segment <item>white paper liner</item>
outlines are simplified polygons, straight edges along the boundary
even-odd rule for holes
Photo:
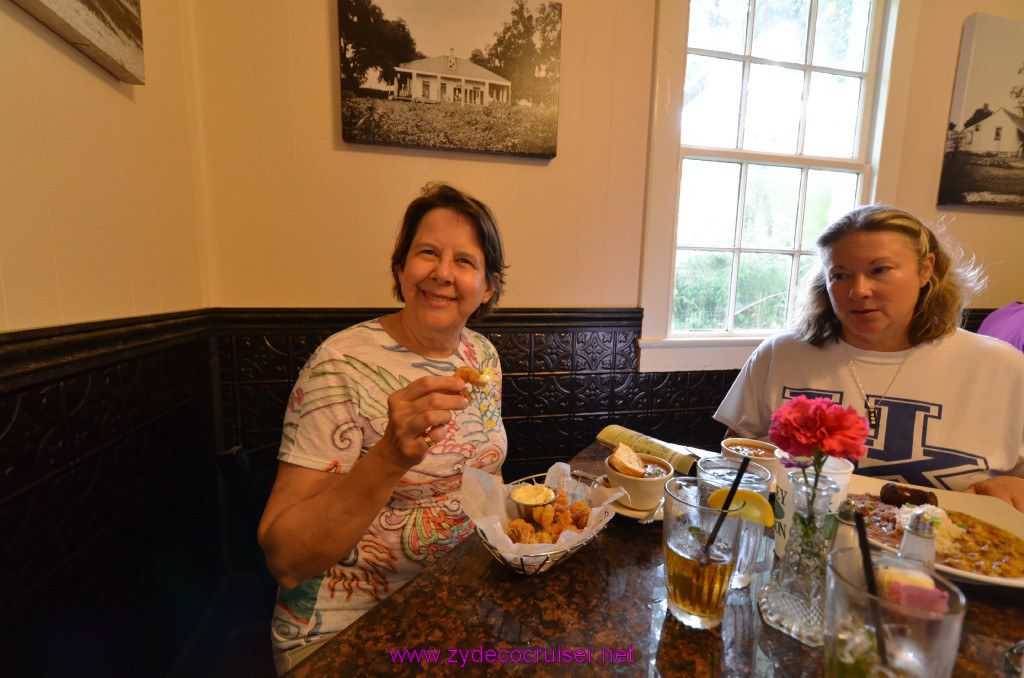
[[[548,471],[543,484],[549,487],[565,489],[570,504],[577,499],[582,499],[592,506],[592,510],[586,528],[580,532],[565,530],[554,544],[517,544],[512,542],[505,532],[510,522],[518,517],[516,505],[510,497],[511,488],[517,485],[518,481],[505,486],[499,477],[474,468],[465,469],[462,490],[462,507],[466,514],[483,534],[488,542],[505,558],[543,553],[570,548],[585,541],[600,531],[616,513],[610,503],[626,493],[620,488],[610,488],[602,486],[591,488],[588,483],[572,477],[570,467],[564,461],[553,465]]]

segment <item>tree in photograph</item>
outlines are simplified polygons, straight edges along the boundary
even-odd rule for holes
[[[561,6],[559,2],[547,2],[539,6],[535,23],[537,35],[539,39],[538,54],[538,60],[540,84],[540,95],[542,103],[550,105],[556,105],[558,96],[560,73]]]
[[[1024,84],[1011,87],[1010,96],[1016,102],[1015,107],[1021,115],[1024,115]],[[1024,62],[1018,70],[1018,75],[1024,75]]]
[[[385,18],[382,11],[370,0],[343,0],[339,5],[339,28],[341,83],[343,90],[355,91],[365,83],[368,71],[372,68],[379,68],[378,81],[388,82],[394,79],[396,65],[422,57],[403,19],[389,20]]]
[[[510,12],[510,20],[504,23],[502,29],[494,34],[494,43],[485,45],[485,49],[474,49],[470,57],[472,62],[510,80],[514,99],[547,104],[556,104],[559,63],[561,20],[561,4],[556,2],[548,2],[540,5],[536,18],[528,7],[526,0],[516,0]]]

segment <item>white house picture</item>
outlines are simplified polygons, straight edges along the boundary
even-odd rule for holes
[[[510,103],[512,82],[466,59],[457,57],[452,49],[449,55],[426,58],[400,64],[395,67],[396,76],[392,84],[391,98],[406,101],[433,103],[443,102],[467,105],[488,105],[494,103]]]
[[[964,20],[957,71],[953,90],[937,204],[1024,211],[1024,23],[984,13],[974,13]]]
[[[344,143],[553,158],[557,150],[561,39],[561,2],[543,0],[338,0],[341,134]]]
[[[1024,118],[1001,107],[988,116],[976,122],[971,126],[963,130],[959,144],[960,150],[973,153],[990,153],[1021,157],[1024,152]]]

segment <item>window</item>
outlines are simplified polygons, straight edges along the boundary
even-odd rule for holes
[[[685,340],[692,346],[744,346],[746,353],[765,336],[786,327],[798,285],[811,267],[815,237],[834,219],[869,199],[878,45],[882,32],[882,0],[665,0],[659,5],[656,79],[676,76],[682,83],[667,109],[678,115],[678,145],[656,144],[660,132],[657,111],[663,102],[657,100],[649,194],[649,203],[642,288],[645,319],[640,361],[664,339]],[[674,30],[676,43],[686,34],[685,48],[667,48]]]
[[[430,82],[424,81],[422,84],[422,96],[425,100],[430,98]]]
[[[1002,128],[1000,127],[996,127],[995,129],[994,140],[997,141],[1001,140]]]

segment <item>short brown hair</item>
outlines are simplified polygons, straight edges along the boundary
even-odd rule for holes
[[[842,328],[829,299],[822,257],[826,251],[847,234],[859,231],[892,231],[904,235],[915,254],[919,266],[929,254],[934,254],[935,259],[931,277],[921,289],[909,327],[909,340],[912,346],[954,332],[960,324],[964,310],[973,297],[984,289],[986,280],[981,268],[975,265],[973,257],[967,258],[959,247],[947,238],[942,238],[906,211],[886,205],[869,205],[855,209],[828,226],[817,239],[818,263],[803,285],[801,304],[795,316],[795,329],[804,340],[816,346],[822,346],[828,339],[837,340],[842,337]]]
[[[490,209],[481,201],[445,182],[431,182],[424,186],[420,195],[409,204],[404,215],[395,243],[391,259],[391,268],[393,279],[393,294],[401,302],[405,302],[399,279],[399,271],[404,265],[422,218],[433,209],[440,208],[452,209],[469,220],[474,225],[484,253],[485,276],[494,291],[489,300],[483,303],[472,315],[473,319],[485,318],[491,313],[502,293],[506,266],[502,239],[495,219]]]

